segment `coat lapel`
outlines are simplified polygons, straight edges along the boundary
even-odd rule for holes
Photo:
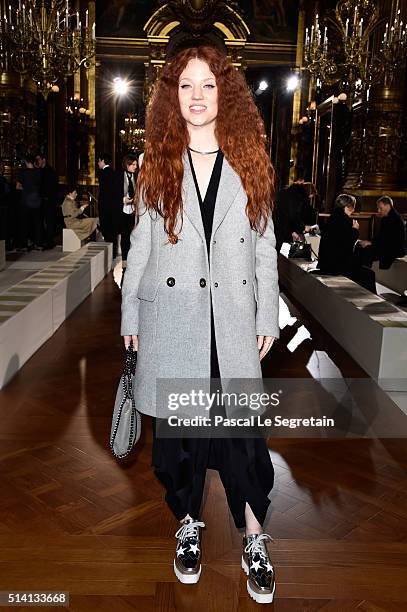
[[[186,150],[183,155],[184,174],[183,181],[183,210],[193,225],[200,235],[203,241],[205,241],[205,236],[199,202],[188,157]]]
[[[212,238],[215,234],[217,229],[223,220],[236,197],[239,188],[241,184],[239,176],[232,168],[226,158],[224,157],[214,214],[212,230]],[[191,170],[187,153],[184,151],[183,160],[184,168],[183,191],[184,196],[183,205],[185,213],[205,242],[205,236],[199,202]]]
[[[213,237],[235,199],[241,183],[239,176],[233,169],[225,157],[224,156],[222,167],[222,169],[215,207],[212,229],[212,237]]]

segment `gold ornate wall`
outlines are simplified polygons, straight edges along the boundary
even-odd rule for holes
[[[295,38],[296,34],[290,40],[280,41],[276,35],[268,42],[256,41],[236,2],[220,0],[171,0],[164,3],[160,3],[159,7],[146,21],[143,28],[145,38],[121,38],[110,35],[101,36],[97,35],[97,80],[99,87],[112,76],[114,68],[119,73],[123,66],[130,62],[144,66],[144,102],[148,99],[152,86],[168,56],[187,44],[207,42],[223,47],[237,68],[252,70],[261,67],[267,68],[281,66],[289,67],[295,65],[297,49]],[[113,107],[109,114],[102,100],[101,95],[96,110],[98,124],[106,125],[112,121]],[[104,129],[100,134],[98,147],[112,151],[111,130]]]
[[[36,85],[31,81],[16,74],[6,65],[4,70],[0,75],[0,156],[9,163],[22,153],[33,152],[38,148],[38,127],[36,103]],[[6,14],[6,8],[9,4],[4,0],[0,1],[0,13],[2,17]]]
[[[401,211],[407,211],[407,124],[406,67],[392,78],[386,73],[382,81],[372,86],[367,99],[356,98],[352,104],[338,102],[333,105],[332,100],[339,92],[335,87],[323,84],[317,95],[314,79],[310,80],[310,90],[304,93],[301,116],[308,116],[308,122],[299,125],[294,117],[294,130],[300,142],[309,141],[309,132],[313,132],[312,164],[309,160],[311,149],[300,151],[297,146],[297,154],[300,158],[299,165],[312,168],[312,178],[318,185],[324,210],[330,210],[339,191],[348,191],[357,196],[361,211],[375,211],[377,198],[385,193],[392,196]],[[385,0],[379,6],[384,24],[399,7],[402,15],[407,15],[407,0]],[[318,6],[316,2],[307,7],[307,26]],[[372,42],[377,46],[381,41],[377,35]],[[312,99],[315,109],[310,110],[309,103]]]

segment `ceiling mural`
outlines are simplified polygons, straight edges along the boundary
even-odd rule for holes
[[[96,28],[97,36],[108,36],[124,38],[145,38],[144,25],[157,8],[159,3],[153,0],[97,0],[96,5]]]
[[[251,32],[249,40],[253,42],[296,42],[299,4],[299,0],[240,0],[239,5],[242,10],[242,14]]]

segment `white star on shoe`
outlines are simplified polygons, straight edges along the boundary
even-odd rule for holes
[[[255,561],[255,563],[254,561],[250,567],[250,569],[255,569],[256,573],[258,571],[261,564],[261,561]]]
[[[190,544],[190,551],[194,553],[194,554],[198,554],[199,550],[199,548],[198,544]]]
[[[268,572],[274,572],[274,569],[272,565],[268,562],[267,561],[266,570]]]
[[[186,550],[186,546],[184,549],[182,546],[178,548],[176,552],[178,558],[181,554],[182,556]]]

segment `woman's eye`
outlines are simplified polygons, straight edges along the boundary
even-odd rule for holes
[[[207,84],[202,87],[206,88],[213,89],[215,88],[215,85],[213,84]],[[189,88],[192,86],[189,84],[183,84],[179,86],[181,87],[179,88],[184,89]]]

